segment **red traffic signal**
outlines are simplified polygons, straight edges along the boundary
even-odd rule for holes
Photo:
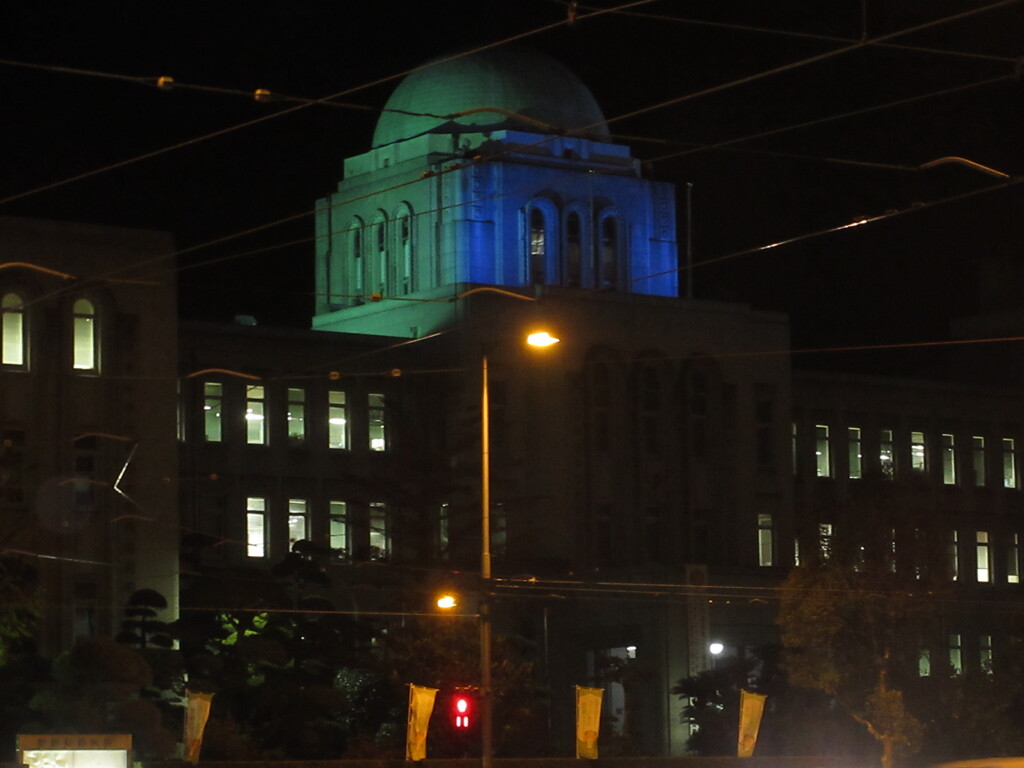
[[[474,715],[472,697],[464,694],[457,694],[452,698],[451,705],[452,722],[455,729],[462,730],[470,728],[471,719]]]

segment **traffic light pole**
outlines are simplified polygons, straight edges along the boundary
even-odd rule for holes
[[[481,572],[479,615],[480,654],[480,703],[482,768],[492,768],[493,756],[493,707],[491,661],[491,616],[490,612],[491,584],[490,515],[490,449],[488,357],[483,353],[481,369]]]

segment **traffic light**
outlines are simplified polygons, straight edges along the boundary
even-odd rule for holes
[[[463,693],[459,693],[452,697],[451,706],[452,723],[454,728],[459,731],[469,729],[472,721],[475,715],[472,697]]]

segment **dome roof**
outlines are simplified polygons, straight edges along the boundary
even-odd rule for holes
[[[609,134],[604,117],[591,92],[576,76],[558,62],[541,54],[521,49],[502,47],[427,64],[405,78],[391,95],[378,121],[372,145],[378,147],[432,131],[446,133],[463,132],[466,126],[480,126],[474,132],[507,128],[544,133],[583,128],[590,137],[607,138]],[[522,121],[510,112],[528,119]]]

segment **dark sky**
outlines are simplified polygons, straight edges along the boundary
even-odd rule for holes
[[[663,0],[588,19],[591,8],[625,5],[608,0],[578,6],[576,24],[566,25],[567,5],[559,0],[358,2],[294,0],[276,6],[217,2],[164,5],[64,2],[6,3],[1,13],[5,129],[1,198],[285,110],[287,102],[258,103],[244,96],[198,88],[248,92],[258,88],[307,99],[342,92],[349,107],[314,106],[3,205],[3,213],[167,229],[183,250],[308,211],[340,178],[342,158],[368,149],[377,112],[398,80],[366,88],[435,56],[558,25],[520,41],[562,60],[590,86],[617,134],[624,135],[655,178],[693,186],[693,244],[696,263],[891,211],[914,211],[879,222],[695,268],[697,297],[737,300],[791,313],[797,347],[912,341],[942,337],[948,317],[977,311],[975,267],[984,256],[1021,257],[1024,183],[937,206],[930,203],[999,184],[997,180],[961,167],[905,170],[953,154],[1015,174],[1024,174],[1024,80],[1013,78],[1015,58],[1024,55],[1024,2],[1011,2],[885,42],[897,47],[865,46],[761,78],[764,72],[921,24],[993,5],[982,0],[838,0],[826,3],[719,0]],[[305,324],[311,304],[311,216],[181,256],[180,267],[235,255],[229,262],[179,273],[185,314],[210,320],[251,313],[265,323]],[[14,63],[85,69],[117,76],[174,78],[182,86],[166,92],[139,81],[30,68]],[[870,111],[709,150],[696,148],[864,110]],[[257,256],[238,255],[291,242]]]

